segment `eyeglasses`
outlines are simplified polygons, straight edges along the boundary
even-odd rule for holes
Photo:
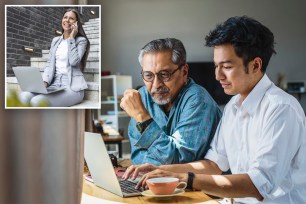
[[[166,82],[170,80],[173,74],[183,66],[184,64],[180,65],[179,66],[179,67],[173,71],[171,72],[164,70],[165,71],[161,71],[155,74],[149,71],[142,71],[141,73],[142,77],[146,82],[150,82],[154,81],[155,77],[156,74],[158,78],[158,79],[162,81],[162,82]]]

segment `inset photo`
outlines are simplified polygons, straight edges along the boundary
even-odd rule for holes
[[[54,6],[28,5],[5,5],[5,68],[6,72],[5,95],[5,109],[99,109],[101,101],[100,97],[101,63],[101,5],[68,5],[62,6],[58,5]]]

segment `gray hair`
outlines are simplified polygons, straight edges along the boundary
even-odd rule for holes
[[[172,62],[177,65],[186,64],[186,51],[183,44],[180,40],[173,38],[166,38],[164,39],[160,39],[154,40],[145,45],[140,51],[138,59],[141,66],[142,66],[142,64],[143,56],[148,53],[152,53],[156,52],[167,51],[167,50],[172,52]]]

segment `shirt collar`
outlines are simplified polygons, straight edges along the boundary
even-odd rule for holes
[[[169,112],[169,116],[171,116],[173,111],[175,110],[178,102],[184,93],[186,89],[187,89],[195,83],[193,79],[188,77],[187,82],[182,88],[176,97],[173,101],[172,106]],[[150,94],[152,104],[157,106],[161,109],[164,109],[161,106],[155,103],[152,96]]]
[[[192,78],[189,78],[188,76],[187,82],[182,88],[174,100],[173,103],[172,107],[177,105],[174,105],[177,103],[185,92],[185,90],[189,88],[191,85],[195,83]]]
[[[67,41],[68,38],[66,39],[65,40],[63,35],[61,35],[61,40],[63,41]]]
[[[239,94],[237,98],[236,96],[234,103],[233,101],[233,110],[235,114],[239,108],[241,108],[250,115],[254,115],[253,114],[256,110],[264,96],[266,92],[271,86],[273,84],[266,74],[264,74],[264,75],[262,78],[256,85],[253,89],[248,95],[242,103],[240,107],[239,102],[241,96]]]

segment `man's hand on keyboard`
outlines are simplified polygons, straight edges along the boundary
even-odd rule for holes
[[[132,181],[133,179],[134,181],[141,172],[142,174],[150,172],[154,170],[159,169],[159,167],[155,165],[146,163],[147,164],[137,165],[132,165],[126,169],[125,173],[123,174],[122,179],[126,179],[125,180],[131,177]]]

